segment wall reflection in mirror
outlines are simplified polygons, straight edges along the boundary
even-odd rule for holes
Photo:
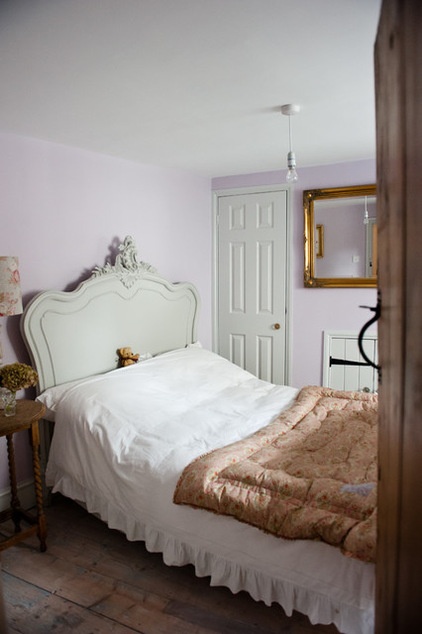
[[[371,185],[307,190],[303,194],[305,225],[304,245],[305,251],[304,283],[306,287],[377,287],[377,233],[376,210],[376,185]]]

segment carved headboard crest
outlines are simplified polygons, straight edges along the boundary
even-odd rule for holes
[[[94,269],[89,278],[72,291],[45,291],[34,297],[26,306],[21,322],[21,330],[33,364],[38,373],[40,391],[56,385],[110,371],[116,368],[116,349],[126,345],[137,351],[146,351],[154,355],[176,349],[183,348],[197,340],[196,330],[200,300],[195,287],[187,282],[173,283],[156,274],[152,266],[138,260],[133,237],[127,236],[117,251],[114,265],[109,261],[105,266]]]
[[[108,262],[102,267],[96,266],[92,273],[92,277],[97,277],[103,275],[115,274],[126,288],[130,288],[136,280],[142,277],[146,272],[156,274],[157,270],[150,264],[138,260],[137,249],[134,240],[132,236],[126,236],[123,243],[118,246],[120,252],[116,257],[114,266]]]

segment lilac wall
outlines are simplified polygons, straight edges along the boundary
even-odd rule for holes
[[[356,162],[299,169],[300,179],[294,188],[292,200],[292,251],[292,361],[291,384],[298,387],[311,384],[322,384],[323,330],[342,330],[359,331],[361,327],[373,314],[358,307],[362,305],[376,305],[376,289],[327,289],[303,288],[303,231],[304,227],[302,198],[304,190],[316,188],[367,184],[375,182],[375,161],[365,160]],[[284,183],[285,172],[271,172],[212,179],[212,190],[279,184]]]
[[[103,265],[111,244],[117,237],[120,241],[128,234],[133,235],[138,247],[139,257],[157,267],[161,275],[173,281],[189,280],[197,286],[202,300],[199,336],[204,346],[211,348],[211,200],[209,180],[186,172],[133,163],[119,159],[54,144],[0,133],[0,204],[2,224],[0,235],[0,254],[19,256],[24,305],[36,292],[48,289],[70,290],[97,265]],[[16,360],[28,362],[26,351],[19,333],[19,317],[2,318],[3,363],[10,363]],[[22,445],[26,438],[17,438],[18,445],[19,480],[30,475],[30,460]],[[0,441],[0,492],[8,486],[7,466],[4,439]]]

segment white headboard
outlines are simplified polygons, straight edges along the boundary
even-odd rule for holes
[[[156,354],[183,347],[195,341],[199,303],[199,297],[194,285],[187,283],[173,284],[158,276],[154,268],[145,263],[138,261],[136,248],[132,236],[127,236],[119,249],[115,264],[96,268],[89,279],[81,283],[76,290],[69,292],[49,291],[39,294],[27,305],[21,320],[21,331],[31,357],[32,362],[39,375],[38,391],[72,380],[108,371],[117,367],[117,349],[129,345],[134,353],[147,353]]]

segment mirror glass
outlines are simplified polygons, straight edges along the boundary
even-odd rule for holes
[[[304,237],[305,255],[304,281],[305,287],[377,287],[377,231],[376,208],[376,185],[365,185],[348,187],[305,190],[303,196],[305,223],[305,233]]]

